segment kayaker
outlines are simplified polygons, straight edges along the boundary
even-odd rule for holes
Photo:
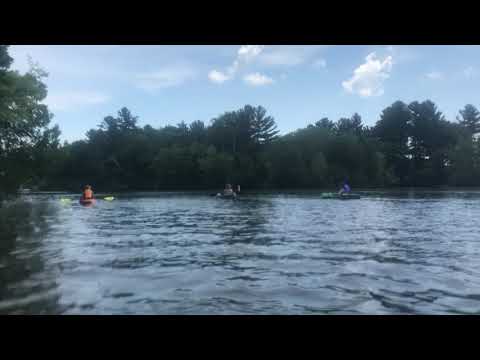
[[[235,194],[233,190],[232,191],[232,187],[231,184],[226,184],[223,193],[224,196],[234,196]]]
[[[93,199],[93,193],[92,189],[90,185],[86,185],[84,188],[82,196],[83,201],[84,200],[89,200]]]
[[[345,180],[342,184],[342,186],[339,192],[339,195],[345,194],[349,194],[351,191],[351,190],[350,186],[349,186],[347,181]]]

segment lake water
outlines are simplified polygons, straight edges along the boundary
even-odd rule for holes
[[[99,201],[92,207],[83,207],[76,202],[62,203],[59,195],[48,194],[28,196],[0,208],[0,313],[5,314],[415,314],[480,313],[480,191],[423,192],[364,192],[362,199],[345,201],[321,198],[320,192],[246,195],[237,201],[216,199],[207,195],[182,193],[145,193],[119,194],[113,202]]]

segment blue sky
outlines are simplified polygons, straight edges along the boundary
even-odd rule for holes
[[[139,117],[140,126],[148,124],[156,127],[198,120],[208,122],[214,117],[226,111],[235,110],[247,104],[264,106],[275,119],[280,130],[283,134],[327,117],[333,120],[358,112],[366,125],[372,125],[378,120],[381,110],[395,101],[433,100],[449,120],[455,120],[458,110],[469,102],[480,108],[480,46],[306,46],[252,45],[144,46],[126,45],[94,46],[14,45],[9,50],[14,60],[13,68],[23,72],[28,70],[28,55],[50,74],[46,80],[49,92],[46,102],[54,116],[53,123],[59,124],[62,131],[62,139],[70,141],[84,138],[86,131],[97,126],[106,115],[114,115],[124,105]]]

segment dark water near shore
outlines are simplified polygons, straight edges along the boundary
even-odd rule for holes
[[[114,202],[98,201],[94,207],[82,207],[76,202],[64,205],[55,194],[25,196],[0,208],[0,314],[440,314],[453,313],[480,314],[480,191],[399,192],[368,192],[359,201],[322,200],[319,193],[247,195],[237,201],[216,199],[205,195],[181,193],[156,194],[136,193],[119,195]]]

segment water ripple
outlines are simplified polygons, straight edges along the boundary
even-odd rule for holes
[[[318,194],[261,195],[241,198],[237,201],[224,201],[196,194],[128,194],[110,203],[98,202],[95,207],[85,208],[77,204],[66,206],[51,196],[39,196],[0,208],[0,313],[117,314],[480,314],[480,245],[478,234],[480,226],[480,192],[398,192],[372,192],[357,201],[322,200]]]

